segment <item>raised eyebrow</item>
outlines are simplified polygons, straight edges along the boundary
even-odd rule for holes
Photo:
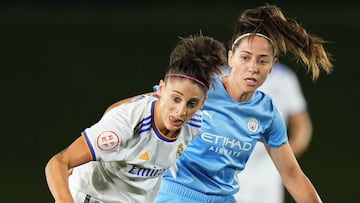
[[[266,57],[267,58],[271,58],[271,56],[267,54],[261,54],[260,56],[261,58]]]
[[[251,55],[253,55],[253,53],[249,51],[244,50],[240,50],[240,54],[241,52]],[[269,57],[270,59],[271,56],[267,54],[261,54],[260,57]]]
[[[189,102],[190,101],[194,101],[198,102],[202,99],[196,98],[190,98]],[[176,90],[171,90],[174,92],[181,95],[185,95],[181,92]]]
[[[247,54],[251,54],[251,52],[244,50],[240,50],[239,53],[243,53],[242,52]]]
[[[171,90],[174,92],[181,95],[185,95],[181,92],[176,90]]]
[[[188,101],[192,101],[199,102],[201,100],[198,98],[192,98]]]

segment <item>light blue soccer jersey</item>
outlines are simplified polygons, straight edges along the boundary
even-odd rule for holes
[[[238,190],[238,185],[234,176],[236,172],[243,170],[248,159],[257,142],[262,141],[271,147],[276,148],[287,142],[287,134],[285,124],[279,112],[273,103],[270,97],[260,91],[256,91],[251,99],[246,102],[238,102],[234,100],[229,96],[224,87],[220,78],[216,78],[215,88],[210,88],[208,92],[208,97],[203,108],[203,125],[200,134],[189,144],[180,158],[177,162],[177,170],[175,179],[169,172],[165,173],[164,179],[178,183],[203,193],[211,195],[234,195]]]

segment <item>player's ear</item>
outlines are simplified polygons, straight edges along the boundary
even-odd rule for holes
[[[160,96],[161,96],[163,91],[164,91],[165,85],[165,83],[162,79],[161,81],[160,79],[159,84],[157,91],[157,95]]]
[[[229,50],[228,53],[228,64],[230,67],[230,68],[234,67],[232,66],[233,54],[234,54],[232,50]]]

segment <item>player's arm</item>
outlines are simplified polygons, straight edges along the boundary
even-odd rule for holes
[[[291,195],[297,203],[320,203],[322,202],[315,189],[311,182],[303,172],[300,167],[291,149],[289,143],[284,144],[278,148],[268,148],[269,153],[274,163],[280,174],[284,184],[287,189]]]
[[[54,198],[57,203],[73,203],[74,201],[70,192],[68,185],[68,170],[74,167],[88,162],[92,160],[92,158],[87,145],[84,137],[81,136],[75,140],[70,146],[63,151],[53,156],[48,162],[45,168],[45,173],[48,186]]]
[[[310,143],[312,136],[312,123],[310,119],[310,117],[307,111],[306,111],[291,115],[288,117],[289,135],[289,142],[292,149],[296,157],[298,157],[307,150],[308,147]]]

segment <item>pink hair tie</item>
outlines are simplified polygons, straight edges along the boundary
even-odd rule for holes
[[[187,75],[181,74],[166,74],[165,77],[175,76],[180,77],[187,78],[192,80],[198,83],[203,86],[207,89],[209,88],[201,81],[193,77]]]

